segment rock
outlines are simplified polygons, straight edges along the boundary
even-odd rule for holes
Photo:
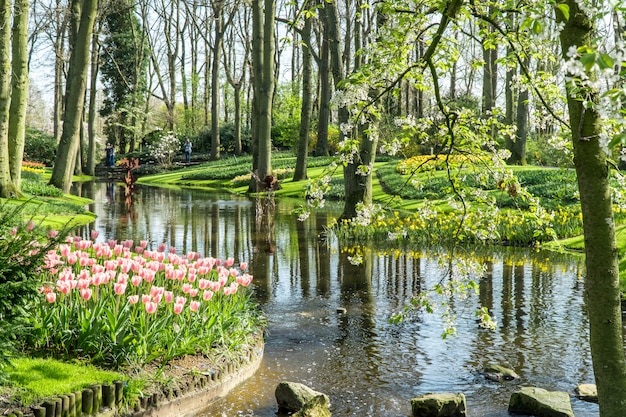
[[[296,412],[303,408],[305,404],[311,401],[316,397],[321,395],[325,397],[326,403],[330,403],[328,396],[312,389],[303,384],[292,382],[283,381],[276,386],[275,395],[280,411]]]
[[[463,393],[430,393],[411,399],[412,417],[466,417],[466,400]]]
[[[519,379],[519,375],[513,370],[497,364],[489,364],[484,367],[481,373],[488,379],[494,381],[498,382],[511,381],[517,379]]]
[[[330,405],[327,395],[321,394],[316,396],[305,404],[301,409],[290,417],[331,417],[331,413],[329,409]]]
[[[597,388],[595,384],[579,384],[576,389],[576,394],[579,399],[589,402],[598,403],[598,399]]]
[[[508,410],[512,413],[528,414],[539,417],[573,417],[574,415],[568,393],[556,391],[548,391],[544,389],[535,387],[524,387],[511,395]]]

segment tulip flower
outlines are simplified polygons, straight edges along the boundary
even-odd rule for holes
[[[146,312],[150,314],[154,314],[156,312],[158,305],[157,303],[152,302],[149,302],[145,303],[145,308]]]

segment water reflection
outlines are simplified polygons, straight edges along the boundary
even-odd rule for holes
[[[521,384],[571,392],[577,384],[593,382],[587,332],[588,322],[584,313],[579,261],[548,254],[505,250],[483,254],[456,254],[457,261],[468,255],[486,264],[488,272],[479,280],[480,296],[470,295],[464,300],[435,297],[435,302],[452,302],[458,336],[442,340],[443,319],[439,314],[416,313],[400,325],[389,324],[390,315],[404,308],[414,293],[447,279],[446,270],[439,262],[447,253],[362,249],[363,262],[356,266],[351,260],[354,254],[343,249],[336,240],[324,238],[323,230],[333,218],[332,212],[319,213],[304,223],[295,221],[289,202],[238,198],[190,190],[182,191],[140,187],[130,214],[121,199],[120,188],[97,184],[80,190],[95,201],[91,208],[99,217],[89,228],[100,230],[101,238],[148,240],[152,248],[165,241],[181,252],[193,250],[202,254],[248,261],[255,277],[254,292],[269,322],[265,356],[258,374],[209,407],[203,416],[275,416],[274,388],[282,379],[302,382],[331,396],[333,416],[409,416],[411,396],[428,392],[465,392],[470,416],[505,417],[509,396]],[[486,380],[476,371],[488,362],[497,362],[515,369],[523,377],[520,383],[500,384]],[[499,323],[495,332],[479,328],[473,313],[480,304],[488,307]],[[598,415],[597,406],[572,399],[575,414],[593,417]],[[339,307],[347,309],[345,314],[336,313]]]

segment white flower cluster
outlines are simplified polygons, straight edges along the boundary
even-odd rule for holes
[[[361,226],[367,226],[372,223],[372,221],[376,219],[380,219],[384,218],[384,214],[380,205],[376,204],[365,204],[361,202],[357,204],[356,210],[357,214],[353,221],[357,224]]]
[[[153,144],[148,146],[148,151],[150,156],[161,165],[168,166],[172,164],[173,157],[181,150],[181,142],[172,131],[168,133],[162,136],[158,141]]]
[[[319,208],[323,208],[325,204],[325,195],[330,189],[331,175],[324,175],[320,177],[313,180],[309,180],[307,190],[308,205],[312,207]]]

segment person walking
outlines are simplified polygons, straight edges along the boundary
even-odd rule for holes
[[[185,157],[186,163],[190,163],[190,158],[192,150],[192,145],[189,139],[187,139],[184,146]]]
[[[110,167],[114,166],[114,149],[112,144],[111,143],[107,143],[106,147],[105,156],[105,166]]]

